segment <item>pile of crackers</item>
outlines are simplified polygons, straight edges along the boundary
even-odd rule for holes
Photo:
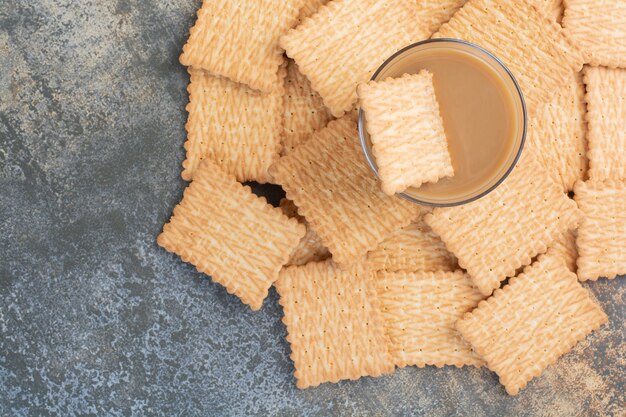
[[[604,0],[601,6],[589,0],[539,0],[520,2],[498,0],[204,0],[180,59],[190,73],[186,152],[182,178],[191,181],[157,243],[198,268],[254,310],[260,309],[273,284],[281,298],[298,388],[304,388],[328,382],[387,374],[402,366],[485,366],[497,373],[508,394],[516,395],[529,381],[608,319],[580,282],[626,274],[626,3],[622,0]],[[367,164],[359,143],[355,113],[358,107],[357,90],[390,55],[407,45],[430,38],[459,38],[484,47],[502,60],[518,79],[528,107],[528,136],[522,158],[506,181],[484,198],[459,207],[430,209],[384,193]],[[243,182],[280,184],[287,193],[279,208],[270,205]]]

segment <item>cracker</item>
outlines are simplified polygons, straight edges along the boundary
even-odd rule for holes
[[[397,229],[407,225],[421,214],[419,206],[399,198],[386,195],[379,190],[377,182],[366,161],[359,143],[357,127],[354,121],[347,116],[339,120],[331,121],[326,128],[316,133],[312,139],[300,146],[287,156],[283,157],[269,169],[273,179],[285,189],[288,198],[292,200],[331,253],[334,260],[342,267],[346,268],[363,259],[367,252],[375,247]]]
[[[552,92],[553,98],[548,102],[539,106],[538,110],[529,120],[527,135],[527,146],[535,148],[537,154],[553,180],[562,185],[564,192],[571,191],[575,182],[584,178],[587,171],[586,144],[585,105],[584,101],[585,89],[581,74],[571,72],[569,78],[569,82]]]
[[[319,94],[312,89],[310,83],[306,77],[300,73],[297,66],[293,60],[288,60],[287,73],[285,81],[285,98],[284,121],[283,144],[283,154],[288,154],[297,146],[310,138],[313,132],[322,129],[332,118],[331,114],[325,106]]]
[[[287,339],[291,347],[291,357],[295,366],[295,375],[298,388],[306,388],[326,382],[336,382],[343,379],[357,379],[363,376],[377,376],[393,372],[394,367],[388,350],[372,275],[362,266],[358,266],[349,271],[342,271],[330,261],[311,263],[304,266],[294,266],[283,269],[275,285],[284,311],[283,321],[288,333]]]
[[[432,38],[458,38],[480,45],[491,52],[505,63],[513,73],[521,87],[530,113],[534,112],[540,103],[550,101],[554,91],[571,79],[571,71],[578,72],[582,67],[583,59],[581,54],[563,33],[562,28],[528,2],[514,2],[507,0],[469,0]]]
[[[584,220],[579,228],[576,243],[578,248],[579,256],[577,263],[578,267],[577,273],[580,280],[596,280],[600,277],[614,278],[618,275],[626,274],[626,181],[608,180],[603,182],[590,181],[577,183],[575,190],[575,199],[584,215]]]
[[[508,285],[495,292],[494,296],[480,303],[476,309],[457,322],[456,327],[462,335],[485,360],[489,369],[497,373],[508,394],[515,395],[534,377],[568,351],[588,334],[607,322],[607,317],[599,306],[593,302],[588,293],[576,280],[576,276],[555,258],[545,255],[520,275],[510,280]]]
[[[533,152],[526,150],[520,161],[506,180],[488,195],[476,201],[461,206],[437,209],[425,217],[426,223],[442,238],[448,249],[457,256],[460,266],[468,271],[474,282],[483,294],[487,295],[500,286],[500,282],[506,278],[513,276],[518,268],[529,264],[534,256],[545,252],[552,241],[578,225],[581,215],[574,202],[564,194],[557,184],[547,179],[548,174],[537,161]]]
[[[560,23],[562,19],[564,10],[563,0],[535,0],[536,7],[547,16],[553,19],[557,22]]]
[[[253,89],[268,92],[282,90],[282,79],[278,76],[279,68],[284,62],[283,50],[278,45],[278,38],[296,23],[299,11],[305,0],[285,0],[281,1],[269,0],[205,0],[197,15],[197,21],[191,29],[189,38],[180,57],[181,64],[208,71],[212,74],[229,78],[233,81],[244,84]]]
[[[569,270],[575,273],[577,269],[576,265],[578,257],[578,251],[576,245],[577,230],[568,230],[565,234],[553,241],[549,246],[548,254],[562,260]]]
[[[372,150],[376,160],[382,190],[389,195],[403,192],[410,187],[418,187],[427,182],[437,182],[440,178],[452,176],[454,172],[433,83],[433,74],[423,69],[417,74],[406,74],[398,78],[389,78],[383,81],[372,81],[360,84],[357,91],[366,121],[366,125],[372,144]]]
[[[252,181],[265,183],[270,181],[267,171],[270,165],[280,158],[281,135],[283,124],[282,114],[284,106],[282,91],[271,93],[260,93],[222,77],[215,77],[204,71],[189,68],[190,82],[188,89],[190,101],[186,108],[189,114],[187,124],[186,159],[183,163],[182,178],[189,181],[194,178],[194,173],[202,160],[208,159],[216,163],[226,172],[235,176],[239,182]]]
[[[457,262],[455,256],[447,250],[440,238],[436,235],[424,221],[421,217],[418,221],[396,231],[389,237],[379,244],[377,248],[369,252],[367,256],[367,262],[371,269],[377,271],[381,270],[392,272],[403,271],[407,272],[446,271],[454,271],[457,267]]]
[[[587,106],[588,137],[589,174],[590,179],[600,181],[607,179],[626,179],[626,69],[612,69],[597,67],[585,67],[584,76],[587,92],[585,99]]]
[[[564,16],[562,22],[564,28],[576,44],[580,46],[586,57],[588,63],[595,65],[601,65],[611,67],[626,67],[626,3],[622,0],[603,0],[599,1],[587,0],[563,0],[565,7]]]
[[[303,21],[317,12],[321,6],[325,5],[330,0],[305,0],[304,4],[301,8],[299,14],[296,26],[302,24]]]
[[[327,106],[335,117],[340,117],[352,108],[357,99],[356,87],[359,83],[368,81],[379,66],[395,52],[412,43],[425,39],[462,4],[462,0],[435,1],[393,0],[386,1],[372,0],[335,0],[320,8],[318,12],[281,38],[280,43],[290,57],[297,62],[302,73],[310,79],[314,90],[319,92]]]
[[[330,258],[330,253],[327,248],[323,245],[319,237],[308,224],[304,218],[297,213],[297,208],[293,202],[287,199],[281,199],[280,206],[286,216],[297,218],[300,222],[306,226],[306,233],[299,243],[294,249],[286,266],[297,265],[304,265],[310,262],[322,261]]]
[[[237,296],[254,310],[260,309],[271,285],[278,277],[278,272],[287,261],[291,253],[305,233],[305,227],[295,219],[290,219],[282,214],[281,210],[268,205],[265,199],[255,196],[248,187],[242,185],[211,162],[205,161],[198,167],[194,180],[185,190],[183,200],[175,207],[173,215],[157,239],[157,243],[168,251],[178,254],[183,261],[192,263],[201,272],[211,275],[214,281],[226,287],[227,291]]]
[[[481,366],[484,362],[471,348],[455,329],[455,322],[468,312],[474,309],[484,297],[473,285],[469,277],[462,272],[417,272],[413,273],[399,272],[377,272],[376,286],[381,308],[381,312],[386,334],[389,338],[389,350],[395,365],[401,367],[412,365],[423,367],[427,365],[434,365],[438,367],[449,365],[460,367],[467,365]]]

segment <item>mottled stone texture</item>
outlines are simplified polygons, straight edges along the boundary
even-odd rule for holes
[[[201,0],[80,0],[0,0],[0,415],[359,415],[561,415],[621,414],[624,410],[624,367],[625,278],[586,284],[601,302],[611,323],[585,340],[514,399],[507,396],[494,375],[485,369],[407,368],[377,380],[368,378],[302,391],[296,389],[279,306],[273,291],[262,312],[254,313],[219,286],[155,245],[155,238],[181,196],[184,184],[179,176],[183,153],[187,74],[176,60]]]

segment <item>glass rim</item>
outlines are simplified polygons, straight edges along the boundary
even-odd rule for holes
[[[446,203],[439,203],[420,200],[405,193],[397,193],[396,195],[402,198],[417,204],[433,207],[452,207],[467,204],[477,200],[485,196],[491,192],[504,182],[516,166],[520,158],[525,145],[527,133],[527,126],[528,120],[526,104],[522,91],[515,77],[506,65],[497,57],[487,50],[477,45],[467,41],[453,38],[438,38],[434,39],[428,39],[411,44],[399,50],[392,55],[379,67],[369,81],[375,81],[377,76],[392,62],[400,55],[412,49],[425,44],[449,42],[465,45],[480,51],[496,62],[508,75],[514,86],[521,103],[523,118],[523,123],[522,134],[519,147],[511,164],[500,178],[491,186],[477,195],[456,202]],[[362,149],[368,164],[378,179],[380,177],[372,156],[368,151],[364,130],[363,109],[359,106],[358,119],[358,127],[360,140]]]

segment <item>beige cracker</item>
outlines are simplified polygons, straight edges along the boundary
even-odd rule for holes
[[[452,0],[440,1],[430,0],[417,2],[413,0],[362,0],[358,1],[346,0],[335,0],[320,8],[318,12],[281,38],[280,43],[290,57],[296,61],[302,73],[310,79],[313,89],[319,92],[327,106],[336,118],[351,110],[357,99],[356,88],[359,83],[368,81],[379,66],[396,51],[415,42],[425,39],[462,4],[463,0]]]
[[[578,72],[582,67],[583,59],[580,53],[567,38],[557,23],[540,12],[529,2],[515,2],[507,0],[470,0],[432,37],[437,38],[458,38],[480,45],[502,60],[513,73],[520,85],[529,108],[529,113],[534,113],[540,103],[550,101],[554,91],[571,79],[571,71]]]
[[[575,189],[575,199],[584,215],[584,220],[579,228],[576,243],[578,248],[579,256],[577,263],[578,267],[578,276],[580,280],[596,280],[600,277],[614,278],[618,275],[626,274],[626,181],[608,180],[604,182],[587,181],[577,183]]]
[[[396,197],[388,196],[380,191],[376,180],[366,162],[358,140],[357,126],[353,120],[347,116],[339,120],[331,121],[326,128],[316,133],[314,137],[280,160],[269,169],[275,182],[284,188],[288,197],[297,205],[299,213],[305,217],[314,231],[319,235],[323,243],[330,251],[336,263],[346,268],[363,258],[369,250],[373,249],[397,229],[419,218],[420,208],[416,205]]]
[[[394,366],[388,350],[372,275],[363,266],[358,266],[349,271],[342,271],[330,261],[310,263],[304,266],[294,266],[282,269],[279,280],[275,283],[284,313],[283,321],[288,331],[287,339],[291,347],[291,357],[295,366],[295,375],[298,388],[306,388],[326,382],[336,382],[343,379],[357,379],[363,376],[377,376],[393,372]]]
[[[599,306],[592,301],[588,293],[576,280],[576,276],[557,259],[544,255],[520,275],[510,280],[508,285],[495,292],[493,296],[479,304],[478,308],[467,314],[455,325],[462,335],[485,360],[489,369],[497,373],[508,394],[515,395],[535,376],[539,376],[544,369],[566,353],[589,333],[607,322],[607,317]]]
[[[300,10],[296,26],[301,24],[306,18],[310,17],[317,12],[320,7],[326,4],[330,0],[305,0],[304,4]]]
[[[529,124],[527,132],[527,147],[535,148],[537,154],[553,180],[562,185],[564,192],[571,191],[576,181],[583,179],[587,170],[586,145],[585,137],[586,133],[585,115],[586,109],[584,100],[585,90],[581,74],[570,72],[569,81],[552,92],[553,98],[548,102],[540,105],[537,110],[529,119]]]
[[[296,220],[283,215],[280,209],[271,207],[265,200],[252,194],[249,187],[242,186],[213,163],[205,161],[198,167],[194,180],[185,191],[183,199],[174,209],[174,214],[157,239],[157,243],[169,251],[178,254],[183,261],[192,263],[200,271],[212,276],[214,281],[224,286],[229,292],[237,296],[254,310],[260,309],[271,285],[278,277],[278,272],[287,261],[291,253],[305,233],[305,227]]]
[[[297,208],[293,202],[287,199],[281,199],[280,206],[286,216],[296,218],[306,226],[306,233],[299,243],[294,249],[286,266],[297,265],[304,265],[310,262],[322,261],[330,257],[329,251],[322,243],[318,235],[313,231],[304,218],[297,213]]]
[[[535,255],[545,252],[549,244],[568,230],[577,226],[581,215],[574,201],[567,197],[558,185],[548,179],[548,174],[536,160],[534,153],[526,150],[520,161],[506,180],[488,195],[474,202],[456,207],[435,209],[432,214],[426,216],[425,220],[442,239],[449,250],[457,256],[460,266],[466,269],[476,285],[484,295],[490,295],[506,277],[513,276],[518,268],[529,264]]]
[[[483,361],[471,348],[455,329],[455,322],[468,312],[474,309],[484,297],[473,285],[469,277],[458,270],[457,272],[417,272],[413,273],[399,272],[377,272],[376,286],[380,304],[385,331],[390,341],[389,350],[395,364],[400,367],[411,365],[422,367],[429,365],[437,366],[452,365],[459,367],[466,365],[482,366]]]
[[[184,46],[180,61],[183,65],[205,70],[213,74],[229,78],[236,82],[248,85],[252,89],[270,92],[282,89],[282,80],[278,75],[279,66],[284,62],[283,51],[278,44],[278,38],[296,23],[299,11],[305,0],[204,0],[195,24],[190,31],[190,37]]]
[[[285,102],[284,117],[283,148],[282,153],[286,155],[290,152],[297,146],[310,138],[313,132],[322,129],[332,118],[331,114],[325,106],[319,94],[312,89],[310,83],[306,77],[300,73],[297,66],[294,61],[288,59],[287,74],[285,81]]]
[[[536,7],[542,12],[549,17],[560,23],[563,16],[564,8],[562,0],[535,0]]]
[[[584,77],[587,93],[585,97],[587,104],[588,140],[589,150],[588,154],[590,167],[589,172],[590,179],[601,181],[607,179],[626,179],[626,69],[611,69],[599,67],[584,67]]]
[[[222,169],[236,177],[238,181],[256,181],[262,183],[269,182],[267,170],[280,156],[281,136],[283,125],[282,115],[284,106],[282,90],[271,93],[261,93],[221,77],[215,77],[203,71],[189,68],[191,79],[188,89],[190,101],[186,108],[189,114],[186,128],[188,135],[185,145],[187,155],[183,165],[182,178],[189,181],[194,177],[194,173],[202,160],[208,159],[218,164]]]
[[[452,176],[454,172],[433,83],[433,75],[425,69],[416,74],[406,74],[399,78],[376,81],[360,84],[357,91],[365,115],[367,131],[369,132],[381,182],[381,188],[388,195],[404,192],[408,187],[418,187],[427,182],[437,182],[440,178]]]
[[[420,219],[403,228],[399,229],[378,245],[378,247],[368,253],[367,262],[371,269],[377,271],[382,270],[390,272],[403,271],[409,272],[426,271],[454,271],[457,267],[457,262],[455,256],[447,250],[440,238],[436,235],[424,221]]]
[[[622,0],[563,0],[565,7],[564,16],[562,22],[563,26],[574,42],[580,46],[586,57],[587,62],[593,65],[601,65],[611,67],[626,67],[626,2]]]

